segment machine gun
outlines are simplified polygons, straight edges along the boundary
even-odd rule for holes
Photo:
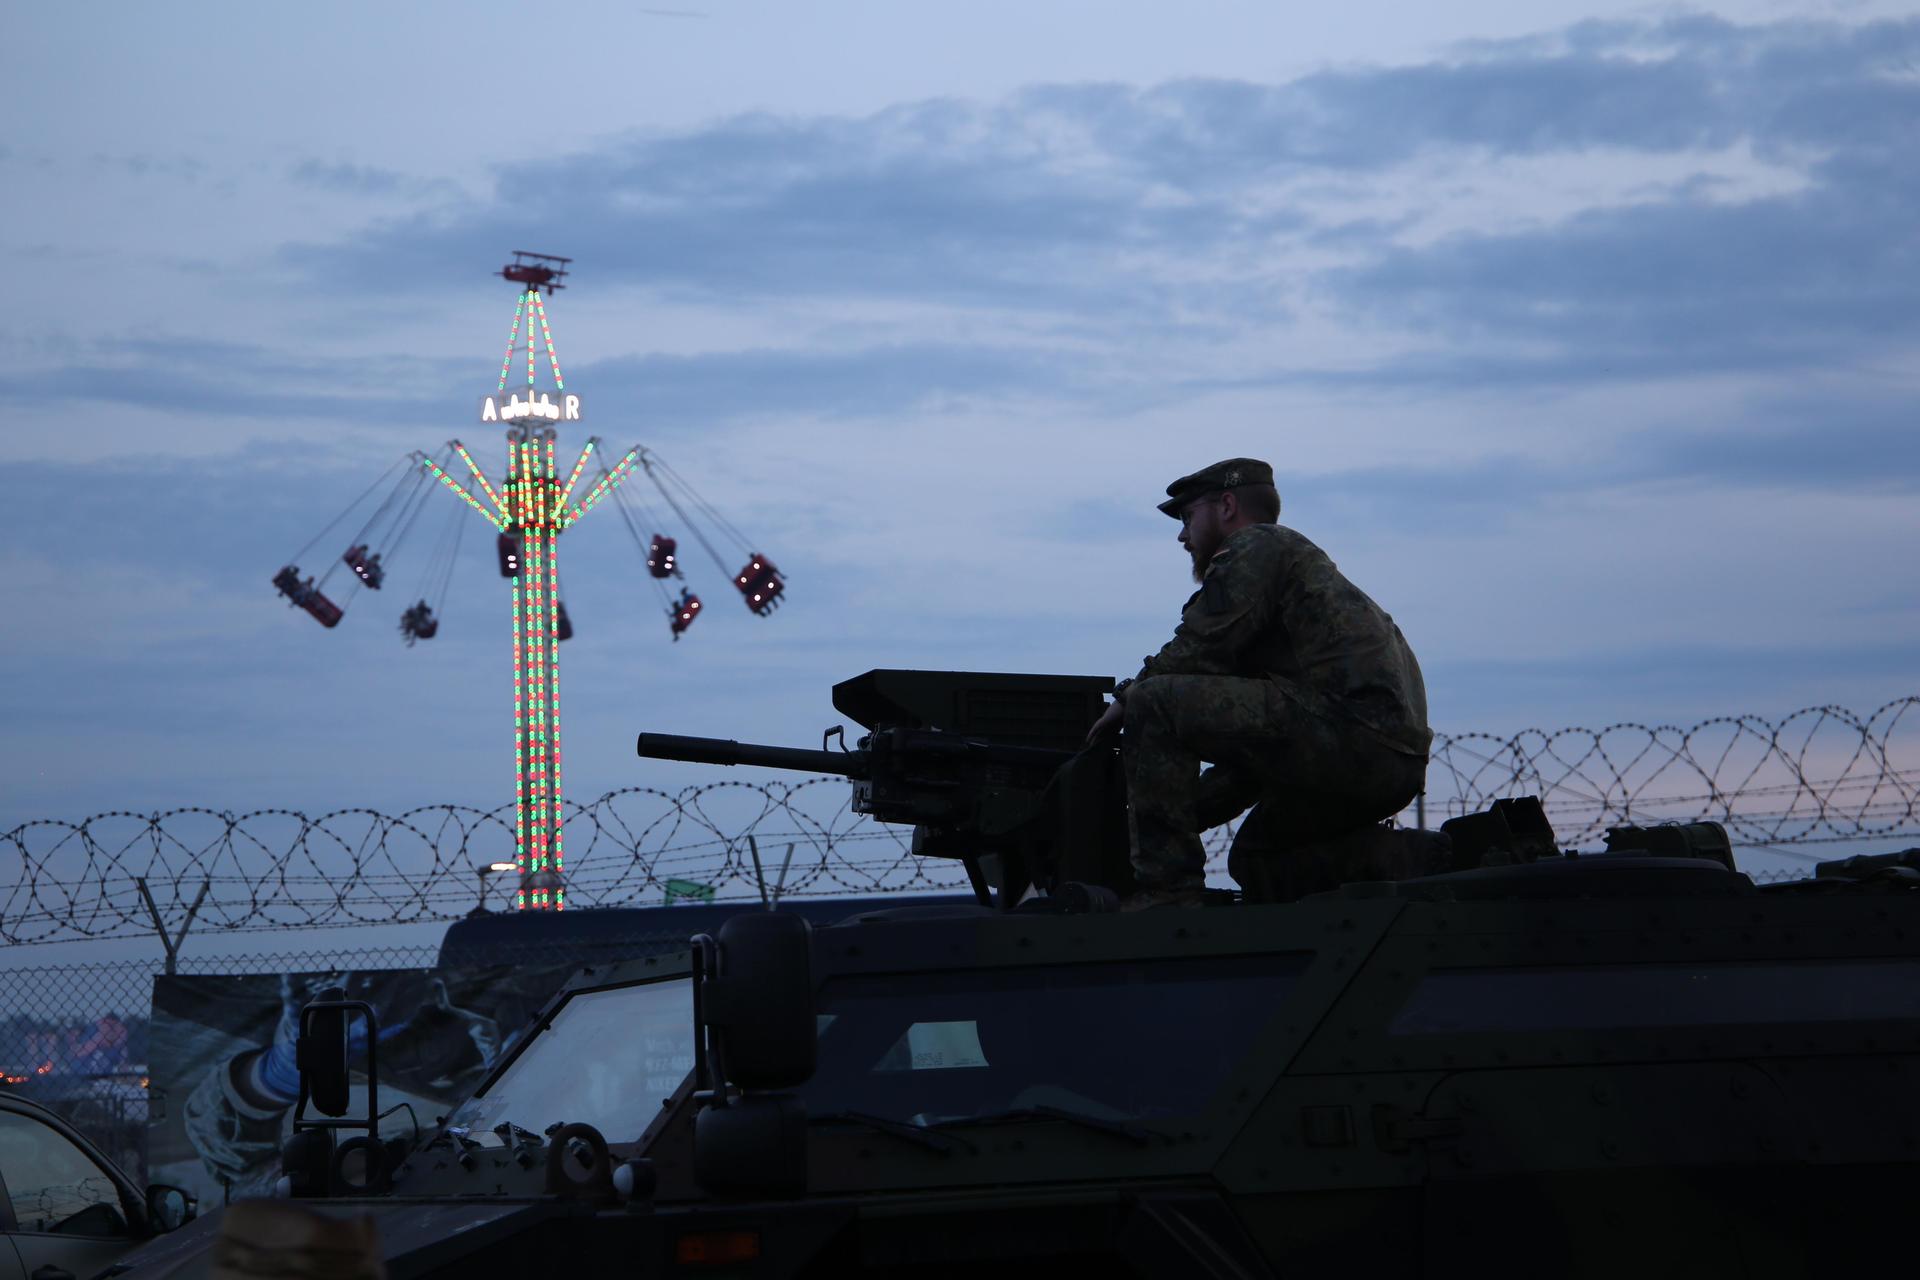
[[[846,777],[853,782],[852,810],[881,821],[913,825],[915,854],[959,858],[980,901],[1011,910],[1031,885],[1046,894],[1069,882],[1100,886],[1122,895],[1132,891],[1124,811],[1124,786],[1113,748],[1083,749],[1085,734],[1102,711],[1114,681],[1101,677],[893,670],[880,669],[833,686],[833,706],[868,730],[852,750],[844,749],[844,730],[828,729],[818,750],[664,734],[640,733],[636,752],[643,757],[725,765],[748,765]],[[827,749],[838,736],[843,749]]]

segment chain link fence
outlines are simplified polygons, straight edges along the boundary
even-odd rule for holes
[[[0,1054],[7,1087],[62,1114],[138,1182],[147,1181],[148,1125],[181,1101],[163,1095],[149,1073],[154,979],[169,970],[163,957],[112,962],[48,966],[3,972],[16,1013],[0,1022]],[[440,952],[437,941],[410,945],[340,947],[292,952],[180,958],[173,972],[194,975],[243,975],[313,973],[363,973],[434,968]],[[515,945],[493,960],[522,967],[560,966],[677,951],[687,947],[687,929],[667,929],[596,940],[589,949],[565,944]],[[106,1010],[90,1017],[80,1010]]]

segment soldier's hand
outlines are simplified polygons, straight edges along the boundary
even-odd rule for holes
[[[1119,732],[1122,728],[1124,715],[1122,702],[1117,699],[1110,704],[1090,729],[1086,739],[1086,745],[1092,746]]]

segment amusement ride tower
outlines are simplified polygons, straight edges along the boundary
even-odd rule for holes
[[[516,908],[555,911],[565,907],[559,642],[571,630],[558,596],[557,538],[626,478],[641,452],[635,448],[603,475],[577,504],[572,495],[599,441],[590,437],[563,482],[557,464],[557,423],[581,421],[581,398],[565,387],[540,292],[560,289],[568,259],[515,251],[516,261],[500,274],[526,287],[519,293],[497,387],[480,401],[480,421],[506,425],[507,462],[504,482],[496,488],[463,444],[454,441],[455,451],[470,473],[472,490],[428,456],[415,454],[416,461],[496,527],[501,573],[512,578],[512,673],[515,734],[516,867],[520,878]],[[544,346],[553,384],[549,391],[537,386],[539,346]],[[520,350],[525,349],[526,384],[509,389]]]
[[[328,629],[338,626],[346,607],[327,594],[328,579],[343,563],[352,570],[347,589],[380,591],[394,555],[417,521],[429,491],[441,485],[454,492],[494,527],[500,575],[511,580],[512,662],[514,721],[516,909],[557,910],[565,908],[559,644],[573,633],[559,589],[557,539],[611,494],[632,534],[677,641],[699,615],[703,605],[689,588],[672,597],[668,584],[683,579],[673,537],[641,533],[647,523],[663,527],[644,501],[621,485],[639,466],[677,519],[726,574],[729,570],[715,539],[734,542],[747,557],[743,568],[729,574],[749,611],[767,617],[784,597],[785,581],[777,568],[725,516],[652,451],[636,445],[609,468],[599,437],[589,437],[563,479],[557,456],[558,426],[582,421],[582,398],[565,387],[542,297],[564,287],[568,258],[517,251],[499,274],[520,287],[496,389],[480,398],[479,421],[504,428],[507,453],[504,478],[496,485],[458,438],[434,456],[414,451],[398,466],[402,478],[355,535],[343,556],[315,580],[289,562],[272,577],[277,591]],[[434,610],[443,602],[458,551],[460,518],[456,510],[450,532],[430,561],[420,601],[403,612],[400,629],[409,646],[439,632]],[[293,558],[301,559],[369,496],[364,495]],[[581,497],[575,495],[591,462],[599,472]],[[551,372],[551,387],[538,384],[542,363]],[[524,357],[525,382],[514,376]]]

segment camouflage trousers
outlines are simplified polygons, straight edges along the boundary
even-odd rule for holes
[[[1204,881],[1204,854],[1198,834],[1254,806],[1236,836],[1229,867],[1244,886],[1242,868],[1389,817],[1403,809],[1424,785],[1426,758],[1395,751],[1319,696],[1281,679],[1163,674],[1133,684],[1125,695],[1122,758],[1127,781],[1130,858],[1142,888],[1171,889],[1201,886]]]

